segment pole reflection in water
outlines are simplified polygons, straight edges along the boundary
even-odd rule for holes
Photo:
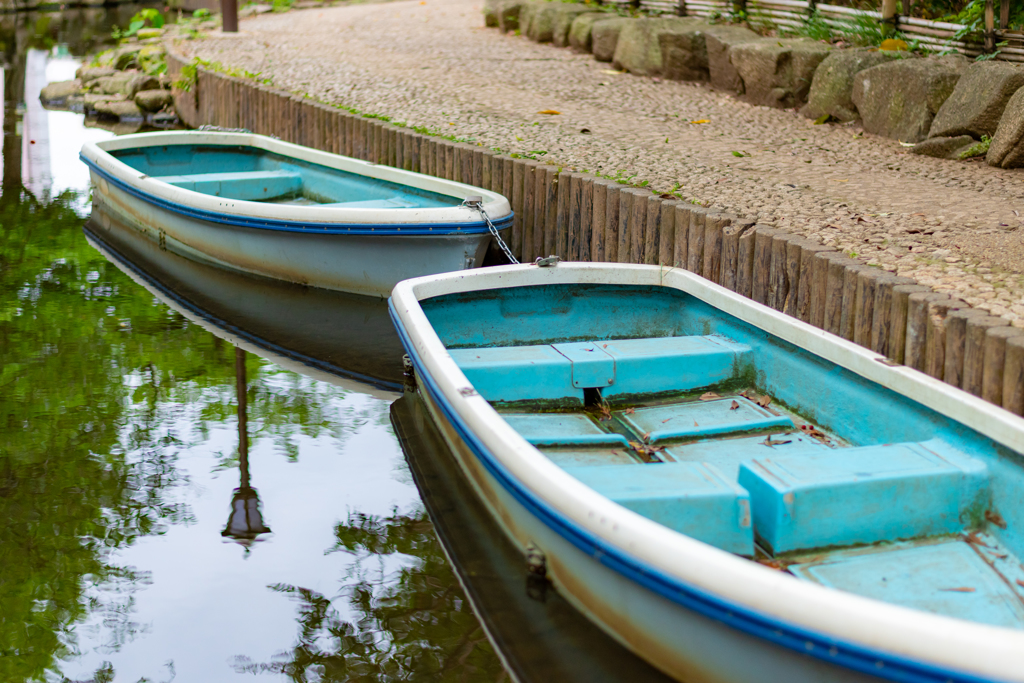
[[[247,555],[252,544],[260,540],[262,535],[271,533],[271,529],[264,525],[258,493],[250,484],[248,453],[249,443],[247,413],[247,398],[248,388],[245,363],[246,353],[243,349],[235,347],[235,363],[238,427],[238,450],[240,477],[240,486],[234,490],[228,522],[221,535],[243,546]]]

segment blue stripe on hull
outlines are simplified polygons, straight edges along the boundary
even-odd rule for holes
[[[214,223],[251,228],[300,233],[395,236],[421,235],[484,234],[490,230],[483,221],[460,223],[417,224],[386,224],[308,223],[275,219],[248,217],[240,215],[220,213],[191,207],[143,192],[112,175],[81,154],[80,159],[95,173],[129,195],[167,210],[187,217]],[[497,230],[502,231],[511,227],[514,215],[512,212],[492,222]]]
[[[423,387],[465,444],[493,478],[531,514],[564,539],[595,560],[644,588],[686,609],[791,651],[860,673],[902,683],[989,683],[993,680],[968,673],[938,667],[858,645],[828,638],[734,603],[643,564],[561,514],[521,484],[504,467],[452,408],[424,366],[394,308],[393,302],[389,300],[389,310],[399,336],[415,368],[418,385]]]

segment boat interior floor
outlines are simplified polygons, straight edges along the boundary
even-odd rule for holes
[[[919,442],[864,445],[850,444],[744,384],[736,372],[751,349],[720,337],[689,336],[527,346],[450,349],[451,355],[475,387],[525,439],[572,476],[626,508],[694,538],[812,582],[901,605],[993,625],[1024,629],[1024,567],[1016,556],[985,529],[990,479],[985,462],[969,457],[938,438]]]

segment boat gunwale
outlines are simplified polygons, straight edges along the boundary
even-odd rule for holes
[[[317,234],[430,235],[486,234],[490,229],[477,212],[460,204],[446,207],[376,209],[310,205],[294,205],[221,198],[175,186],[144,174],[113,156],[112,152],[149,147],[190,145],[248,147],[334,170],[414,188],[458,199],[474,196],[483,196],[483,207],[498,231],[510,228],[513,216],[508,200],[500,194],[481,188],[313,149],[250,133],[174,131],[132,134],[98,142],[86,142],[79,157],[92,171],[134,197],[188,217],[235,226]]]
[[[460,436],[497,481],[549,527],[598,561],[681,606],[800,653],[890,680],[939,681],[1021,680],[1024,633],[919,611],[804,582],[674,532],[603,497],[552,463],[505,422],[488,402],[475,393],[431,326],[418,301],[446,294],[512,287],[583,283],[666,286],[685,292],[734,317],[962,423],[969,420],[977,432],[1017,450],[1024,439],[1024,419],[909,368],[891,366],[873,352],[759,304],[681,269],[654,266],[562,263],[555,267],[509,266],[419,278],[398,283],[390,301],[391,314],[424,386]],[[948,415],[953,406],[964,413],[959,418]]]

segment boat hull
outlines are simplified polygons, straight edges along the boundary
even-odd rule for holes
[[[792,683],[863,683],[880,679],[777,646],[684,607],[621,574],[566,539],[507,489],[489,470],[447,416],[436,396],[420,386],[419,392],[431,416],[473,488],[510,540],[522,549],[532,545],[545,548],[547,577],[572,605],[616,640],[673,678],[690,683],[749,683],[753,681],[786,681]]]
[[[491,240],[490,233],[427,235],[404,235],[383,231],[380,236],[369,234],[319,234],[309,231],[290,231],[222,224],[183,215],[127,192],[93,170],[91,176],[95,201],[162,247],[190,258],[246,273],[310,286],[371,296],[387,297],[397,282],[411,277],[462,270],[481,265]]]

